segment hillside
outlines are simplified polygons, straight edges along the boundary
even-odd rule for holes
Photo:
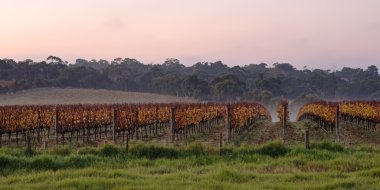
[[[80,89],[66,88],[62,89],[56,88],[41,88],[39,89],[27,90],[18,92],[16,93],[0,95],[0,105],[22,105],[29,104],[27,105],[46,104],[95,104],[93,103],[99,104],[106,103],[104,104],[113,103],[158,103],[181,102],[192,102],[196,101],[192,99],[170,96],[146,93],[141,93],[129,92],[106,90],[84,89]]]

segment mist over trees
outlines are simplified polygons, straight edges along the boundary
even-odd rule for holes
[[[0,59],[0,93],[8,93],[26,89],[46,87],[64,87],[85,88],[106,89],[141,92],[147,92],[194,98],[204,100],[222,101],[227,100],[253,100],[268,104],[283,98],[302,101],[306,98],[341,99],[380,99],[380,78],[377,67],[372,65],[366,69],[344,67],[342,70],[335,71],[319,69],[311,70],[306,68],[298,70],[288,63],[275,63],[270,66],[264,63],[230,67],[220,61],[214,62],[200,62],[188,67],[181,64],[179,60],[171,58],[160,64],[144,64],[135,59],[125,58],[117,58],[110,62],[105,60],[94,60],[77,59],[75,63],[70,64],[55,56],[49,56],[46,61],[38,62],[29,59],[17,62],[11,59]]]

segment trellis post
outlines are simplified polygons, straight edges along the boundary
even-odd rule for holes
[[[169,126],[170,130],[171,140],[173,142],[175,138],[175,129],[174,131],[175,127],[175,107],[171,107],[170,110],[170,117]]]
[[[59,124],[59,119],[58,108],[55,109],[55,114],[54,119],[55,123],[54,128],[55,126],[55,136],[56,144],[58,144],[58,138]]]
[[[114,143],[116,143],[116,135],[117,119],[117,111],[116,109],[112,109],[112,130],[113,138],[112,136]]]
[[[336,119],[335,117],[336,121],[335,125],[336,129],[336,140],[338,144],[340,141],[340,128],[339,124],[341,123],[339,123],[340,117],[340,111],[339,104],[337,104],[336,109]]]
[[[227,138],[228,141],[232,140],[231,139],[231,128],[230,113],[230,105],[227,105],[226,108],[226,120],[225,118],[226,122]]]
[[[138,107],[136,107],[135,114],[135,127],[134,125],[135,130],[134,128],[136,135],[136,140],[140,139],[139,138],[139,131],[138,126],[139,128],[138,121],[138,113],[139,115],[138,111]]]
[[[287,113],[287,106],[283,106],[283,115],[282,119],[283,117],[282,124],[282,143],[285,144],[285,139],[286,129]]]
[[[308,149],[310,148],[309,137],[309,131],[310,130],[306,129],[304,134],[305,142],[305,148]]]

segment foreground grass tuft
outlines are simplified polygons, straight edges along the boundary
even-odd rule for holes
[[[288,149],[282,144],[278,142],[274,142],[267,144],[260,147],[256,150],[257,153],[270,156],[273,157],[285,156],[288,152]]]
[[[343,146],[329,142],[324,142],[320,143],[312,144],[311,147],[313,149],[326,150],[334,152],[340,152],[344,151],[344,150]]]
[[[165,158],[177,158],[181,155],[180,151],[174,148],[162,147],[155,145],[146,145],[138,144],[138,145],[133,147],[130,152],[131,152],[131,154],[138,158],[146,158],[150,159]]]
[[[99,151],[99,155],[105,157],[112,157],[121,155],[123,153],[121,149],[120,148],[113,145],[107,144],[102,147],[101,147]]]

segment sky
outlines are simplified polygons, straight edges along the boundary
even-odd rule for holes
[[[337,69],[348,66],[366,68],[370,65],[380,66],[380,0],[375,0],[0,0],[0,58],[10,58],[18,60],[32,59],[36,61],[44,60],[51,54],[73,63],[76,58],[112,60],[117,57],[137,59],[144,63],[162,64],[166,58],[176,58],[188,66],[198,62],[207,61],[211,62],[220,60],[229,66],[266,63],[270,65],[275,62],[290,63],[298,68],[313,68],[332,69],[335,65]]]

